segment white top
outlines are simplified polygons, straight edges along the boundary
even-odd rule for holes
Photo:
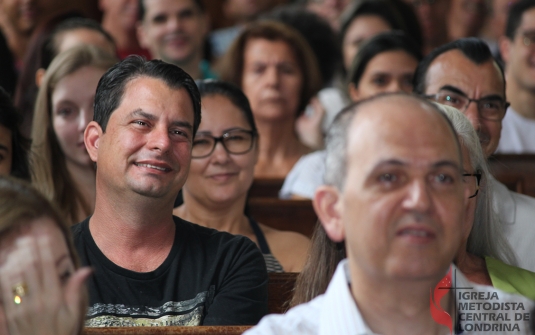
[[[519,267],[535,272],[535,198],[511,191],[503,184],[492,178],[492,185],[494,200],[494,210],[498,213],[503,229],[503,233],[514,252],[518,262]]]
[[[286,177],[283,185],[279,193],[279,197],[282,199],[287,199],[294,195],[306,198],[313,199],[316,188],[324,183],[325,164],[326,152],[323,150],[311,153],[301,157]]]
[[[294,307],[285,314],[274,314],[264,317],[257,326],[252,328],[244,333],[245,335],[266,334],[310,334],[329,335],[333,334],[368,335],[374,334],[369,328],[362,317],[349,289],[350,279],[347,260],[342,260],[338,266],[325,294],[319,296],[307,303]],[[470,282],[452,265],[455,274],[453,282],[458,287],[468,288],[454,292],[456,299],[455,303],[460,320],[458,324],[465,331],[461,334],[530,334],[528,321],[515,321],[515,313],[529,313],[534,306],[532,302],[526,298],[518,295],[508,294],[489,286],[478,285]],[[494,320],[508,319],[511,321],[467,321],[476,317],[491,319],[490,314],[494,314]],[[487,309],[485,303],[498,303],[497,309]],[[482,328],[491,328],[491,330],[476,331],[476,326]],[[468,296],[462,297],[459,292],[465,293],[469,292]],[[501,330],[491,331],[493,327]],[[510,303],[515,303],[515,307]],[[446,331],[445,335],[450,332]]]
[[[501,137],[496,152],[503,154],[507,153],[510,154],[535,153],[535,120],[533,119],[526,118],[515,111],[510,107],[509,107],[502,122],[502,126]]]

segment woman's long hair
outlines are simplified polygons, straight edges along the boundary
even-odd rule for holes
[[[50,64],[38,93],[34,113],[34,121],[32,127],[32,148],[31,153],[32,175],[32,184],[51,201],[56,204],[63,215],[69,222],[74,223],[78,220],[80,207],[86,214],[91,212],[90,206],[83,198],[67,168],[65,156],[62,151],[53,128],[52,119],[52,102],[51,97],[54,90],[59,81],[83,67],[88,66],[106,70],[118,62],[117,58],[94,46],[80,46],[68,50],[58,55]]]

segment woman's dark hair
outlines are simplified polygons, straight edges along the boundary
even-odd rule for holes
[[[394,30],[400,30],[406,33],[406,35],[410,36],[419,49],[422,50],[423,38],[416,14],[411,6],[400,0],[365,0],[354,7],[352,11],[343,16],[340,32],[340,41],[343,41],[349,27],[357,17],[366,15],[377,16],[384,20]]]
[[[403,51],[412,56],[419,62],[421,61],[423,57],[419,47],[411,38],[401,31],[392,31],[388,32],[382,33],[373,37],[362,46],[353,60],[352,65],[347,77],[347,84],[352,83],[357,87],[364,72],[369,62],[377,55],[385,52],[394,51]]]
[[[225,97],[231,101],[242,113],[255,135],[256,137],[258,134],[251,107],[250,106],[249,101],[241,89],[233,84],[219,80],[207,79],[207,80],[196,81],[201,97],[201,102],[203,97],[214,95],[220,95]]]
[[[336,243],[329,239],[322,225],[318,221],[311,240],[311,245],[307,259],[303,269],[298,276],[296,282],[294,290],[294,294],[289,304],[289,308],[308,302],[318,296],[325,292],[339,262],[346,257],[346,251],[344,243]]]
[[[12,163],[10,175],[16,177],[30,181],[30,175],[28,153],[30,145],[30,141],[21,135],[19,128],[21,121],[21,117],[13,105],[7,92],[0,86],[0,124],[11,131],[12,145]]]

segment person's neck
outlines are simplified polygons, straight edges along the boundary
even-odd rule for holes
[[[183,219],[203,226],[221,231],[225,231],[230,233],[243,235],[247,233],[248,229],[248,221],[244,213],[246,194],[240,199],[230,203],[214,202],[207,201],[203,202],[199,201],[185,191],[183,192],[184,200],[184,204],[179,207],[175,210],[176,215]]]
[[[67,160],[66,165],[67,165],[67,169],[78,191],[82,198],[82,202],[90,208],[84,209],[90,212],[79,213],[79,219],[80,221],[84,219],[92,213],[95,207],[96,185],[96,179],[95,170],[92,163],[87,165],[80,165]],[[80,206],[81,210],[84,207]]]
[[[141,49],[136,35],[136,31],[135,27],[131,27],[133,28],[125,31],[121,25],[121,21],[109,15],[104,15],[102,21],[102,27],[112,36],[114,40],[118,50],[137,50]]]
[[[304,154],[308,152],[308,148],[300,142],[295,132],[293,121],[287,121],[281,124],[280,122],[265,122],[258,120],[257,125],[259,136],[259,157],[258,162],[255,168],[255,177],[285,177],[297,160]]]
[[[482,285],[492,286],[492,282],[489,274],[487,269],[485,259],[476,255],[466,252],[466,242],[461,247],[455,259],[455,263],[460,271],[466,276],[466,278],[472,282]]]
[[[349,262],[351,277],[351,292],[361,314],[367,325],[374,333],[386,335],[393,334],[444,334],[446,328],[433,321],[430,311],[430,292],[434,288],[441,278],[425,280],[407,280],[393,279],[383,280],[379,278],[371,278],[354,270]],[[448,293],[440,302],[443,308],[453,315],[454,307],[453,297]]]
[[[530,90],[518,84],[517,80],[508,74],[507,79],[506,96],[508,101],[511,103],[511,108],[516,112],[526,118],[535,119],[535,90]]]
[[[109,191],[97,177],[96,188],[96,201],[94,213],[89,222],[90,232],[99,249],[114,263],[129,270],[140,272],[145,272],[154,270],[163,262],[169,253],[173,244],[175,236],[175,226],[172,214],[173,203],[174,199],[151,198],[134,193],[129,190],[122,192]]]

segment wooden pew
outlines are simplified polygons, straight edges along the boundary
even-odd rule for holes
[[[172,335],[176,334],[183,335],[239,335],[253,326],[197,326],[195,327],[113,327],[91,328],[84,328],[83,334],[86,335]]]
[[[293,291],[298,273],[269,273],[268,294],[268,306],[269,314],[278,313],[283,313],[286,311],[288,302],[292,299]]]
[[[283,200],[275,198],[252,198],[248,200],[249,214],[258,222],[279,230],[294,231],[302,234],[310,238],[311,237],[317,221],[317,216],[310,200]]]
[[[511,190],[520,193],[535,197],[535,155],[531,154],[521,155],[494,155],[489,158],[489,163],[491,172],[497,180],[503,183]]]
[[[259,179],[255,178],[249,190],[248,194],[249,198],[278,198],[278,194],[283,185],[284,179],[266,178]]]

